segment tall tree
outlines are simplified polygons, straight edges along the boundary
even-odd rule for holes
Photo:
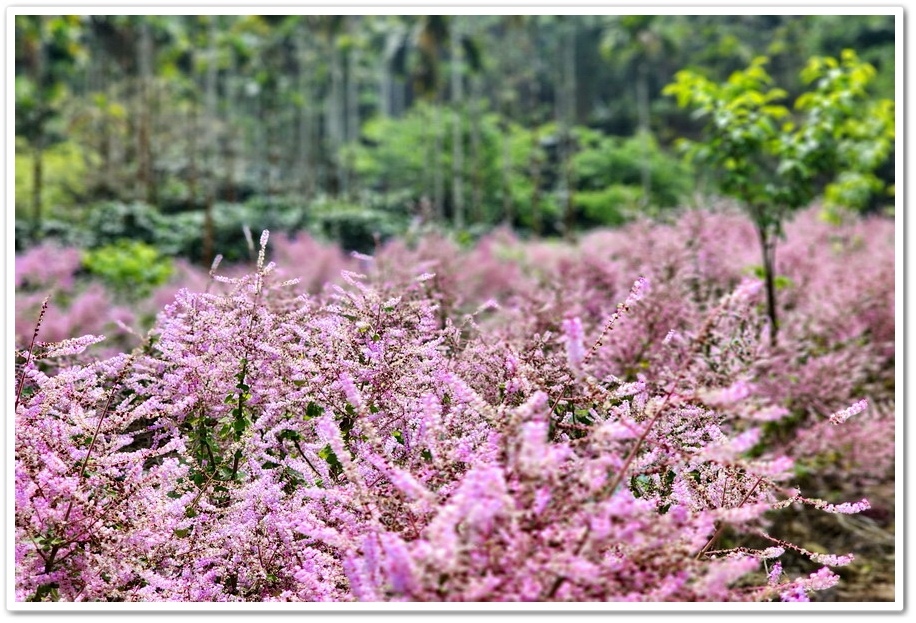
[[[360,84],[360,77],[359,73],[361,54],[361,50],[363,43],[360,16],[351,15],[346,18],[347,46],[346,99],[346,124],[345,143],[353,143],[359,140],[360,130],[360,108],[359,104]],[[357,190],[356,186],[355,169],[352,159],[352,150],[347,150],[344,165],[347,182],[346,194],[353,199]]]
[[[311,48],[307,21],[303,19],[298,22],[297,34],[295,38],[297,77],[297,86],[299,91],[298,158],[298,170],[301,177],[300,192],[305,200],[309,200],[315,195],[317,182],[315,150],[317,136],[314,111],[315,89],[315,80],[309,66],[317,61]]]
[[[861,61],[852,50],[844,50],[839,60],[831,57],[813,57],[801,73],[802,81],[812,86],[795,101],[795,119],[782,103],[789,93],[775,86],[765,68],[767,57],[757,57],[747,69],[734,73],[721,85],[686,69],[677,73],[676,81],[666,87],[664,93],[676,96],[680,106],[689,106],[708,119],[706,140],[692,145],[691,156],[719,171],[721,191],[741,201],[757,229],[762,255],[762,270],[767,296],[767,310],[771,324],[770,340],[775,347],[779,328],[776,294],[776,248],[785,221],[794,210],[809,204],[820,190],[825,190],[827,199],[854,205],[885,186],[872,172],[889,157],[894,141],[894,103],[889,100],[870,101],[867,88],[875,75],[874,67]]]
[[[651,100],[658,95],[650,92],[650,75],[654,68],[663,63],[665,56],[673,54],[676,42],[669,34],[668,23],[663,16],[653,15],[628,15],[610,18],[601,42],[601,52],[607,59],[629,64],[635,73],[635,95],[637,118],[637,132],[642,137],[643,153],[641,172],[643,192],[642,200],[644,205],[649,202],[651,191],[651,180],[649,156],[649,145],[651,129]]]
[[[17,80],[16,85],[16,134],[27,139],[30,145],[32,166],[31,177],[31,212],[33,229],[38,235],[43,216],[43,196],[44,152],[54,138],[51,131],[51,124],[58,119],[67,97],[67,83],[78,63],[85,59],[85,51],[80,42],[81,20],[76,16],[61,16],[57,17],[17,15],[15,19]]]
[[[453,222],[456,227],[461,228],[465,227],[464,180],[464,86],[461,16],[452,16],[449,35],[450,53],[451,96],[453,113],[452,160],[452,188]]]
[[[421,98],[432,104],[433,123],[431,128],[432,140],[431,160],[433,184],[433,207],[437,218],[441,223],[445,218],[445,187],[443,166],[444,138],[445,131],[442,121],[442,113],[440,105],[442,100],[442,79],[440,65],[444,47],[448,39],[448,22],[445,16],[420,16],[417,23],[414,46],[418,53],[414,73],[414,88]]]
[[[138,125],[138,152],[137,181],[141,195],[149,204],[156,205],[156,186],[153,174],[152,125],[152,107],[153,45],[150,20],[142,17],[138,23],[139,35],[137,42],[137,63],[139,68],[140,98],[141,115]]]
[[[558,125],[560,129],[558,145],[560,154],[560,166],[561,170],[559,178],[563,203],[563,234],[568,238],[572,237],[574,229],[573,191],[574,187],[572,159],[574,149],[572,129],[576,121],[576,64],[577,24],[574,17],[565,16],[560,23],[561,32],[558,40],[560,44],[556,60],[560,68],[556,91]]]
[[[213,211],[219,184],[218,144],[219,140],[218,130],[217,91],[218,63],[218,40],[220,29],[219,16],[212,14],[206,22],[206,39],[207,43],[205,81],[206,141],[206,168],[205,215],[203,241],[203,262],[206,267],[212,263],[214,256],[214,220]]]
[[[343,65],[343,54],[340,43],[340,35],[344,26],[345,16],[325,16],[317,19],[328,57],[330,82],[325,100],[325,127],[326,145],[333,168],[332,186],[331,190],[333,194],[341,193],[346,194],[348,190],[345,167],[341,157],[342,147],[346,139],[345,98],[345,79]]]

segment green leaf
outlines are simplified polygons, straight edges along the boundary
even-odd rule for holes
[[[237,437],[241,437],[245,431],[248,425],[248,421],[245,417],[240,417],[233,422],[233,428],[235,433]]]
[[[317,404],[313,402],[309,402],[306,408],[305,419],[312,419],[321,416],[324,410]]]
[[[333,450],[329,443],[318,452],[318,456],[324,460],[327,463],[331,470],[332,475],[336,476],[343,472],[343,467],[334,451]]]

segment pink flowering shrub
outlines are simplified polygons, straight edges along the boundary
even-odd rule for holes
[[[175,259],[171,278],[167,283],[152,288],[152,295],[144,300],[124,301],[101,281],[91,281],[83,270],[82,253],[76,249],[45,244],[34,247],[15,258],[16,311],[15,330],[17,345],[22,348],[27,345],[44,299],[50,296],[47,312],[43,319],[42,339],[49,342],[62,340],[76,335],[106,333],[110,347],[101,349],[104,354],[112,355],[138,344],[139,338],[132,333],[140,333],[153,322],[158,312],[171,302],[183,287],[197,292],[215,287],[207,271],[182,259]],[[294,236],[280,235],[273,242],[273,254],[284,270],[293,271],[300,280],[300,287],[309,292],[319,292],[327,283],[337,281],[342,270],[357,268],[357,260],[344,255],[337,247],[319,242],[304,232]],[[225,274],[240,276],[252,271],[253,265],[233,265],[222,270]]]
[[[16,257],[14,283],[16,291],[16,301],[14,326],[17,346],[22,349],[27,347],[44,301],[49,298],[43,320],[41,338],[47,342],[56,342],[80,335],[106,333],[124,338],[125,334],[119,325],[132,326],[135,322],[135,315],[128,307],[116,304],[112,296],[101,284],[95,283],[79,288],[77,276],[82,267],[81,253],[75,249],[62,248],[51,244],[42,244]],[[107,349],[107,354],[115,354],[119,349]],[[120,347],[131,341],[122,339]]]
[[[97,361],[82,352],[96,337],[20,349],[17,368],[15,491],[16,595],[19,600],[227,601],[798,601],[837,584],[834,568],[854,562],[847,552],[815,552],[773,535],[774,520],[786,506],[804,504],[831,514],[867,511],[868,500],[822,500],[794,484],[798,446],[779,439],[779,427],[844,429],[869,414],[873,400],[886,401],[885,368],[852,356],[837,361],[853,377],[813,400],[787,379],[800,365],[789,345],[771,348],[757,283],[736,258],[720,264],[715,253],[733,253],[712,236],[702,258],[696,245],[677,246],[678,227],[706,231],[702,218],[727,229],[718,215],[688,216],[669,231],[631,231],[590,251],[525,244],[504,236],[465,253],[437,242],[380,249],[375,258],[354,257],[340,284],[319,290],[295,280],[297,265],[280,272],[265,259],[266,232],[253,274],[216,277],[212,287],[180,290],[159,315],[149,337],[133,353]],[[878,309],[850,326],[860,339],[888,334]],[[782,333],[817,342],[814,329],[790,316]],[[642,241],[655,251],[638,264],[627,252]],[[795,310],[817,304],[798,293]]]
[[[282,234],[271,239],[272,252],[271,256],[278,266],[278,272],[294,275],[299,281],[297,288],[312,293],[318,293],[329,283],[338,282],[342,270],[358,270],[357,261],[343,253],[341,249],[335,245],[320,242],[305,232],[298,232],[294,235]]]
[[[488,247],[471,249],[457,258],[442,244],[412,250],[401,244],[381,250],[376,260],[380,266],[420,267],[436,274],[433,295],[454,313],[473,313],[492,299],[500,304],[499,320],[505,340],[522,342],[536,335],[565,333],[570,327],[589,335],[599,333],[611,312],[609,301],[623,299],[634,274],[644,274],[652,284],[652,296],[624,319],[592,358],[596,377],[611,374],[630,379],[674,374],[679,349],[703,328],[709,311],[743,283],[756,320],[724,316],[706,328],[709,342],[694,368],[711,391],[745,381],[747,393],[739,408],[785,414],[766,427],[769,441],[782,444],[786,452],[806,463],[814,461],[861,484],[884,480],[893,469],[894,293],[893,223],[874,218],[837,227],[819,221],[814,210],[804,213],[787,226],[787,235],[776,253],[782,338],[775,348],[767,341],[769,326],[758,317],[764,303],[762,293],[754,291],[760,263],[753,228],[740,213],[691,211],[669,226],[639,222],[623,230],[591,233],[576,247],[551,243],[525,244],[504,235]],[[820,427],[821,432],[806,434],[833,413],[868,396],[872,408],[843,427]],[[489,392],[491,375],[500,373],[490,369],[478,389]],[[475,286],[479,274],[486,280],[487,289]],[[735,341],[732,331],[740,331],[743,339]]]

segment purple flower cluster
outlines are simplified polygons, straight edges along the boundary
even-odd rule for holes
[[[827,567],[852,563],[852,556],[809,551],[768,534],[781,508],[800,502],[834,513],[862,512],[869,502],[837,503],[802,497],[792,480],[810,431],[843,430],[861,418],[833,426],[828,415],[868,395],[869,404],[887,402],[887,339],[893,340],[893,311],[874,308],[864,295],[824,283],[886,231],[866,222],[824,248],[811,242],[812,262],[788,243],[781,271],[790,281],[779,345],[771,345],[757,281],[747,279],[746,229],[728,215],[695,214],[667,228],[637,225],[624,234],[596,234],[574,248],[519,243],[502,231],[466,253],[437,240],[392,244],[371,257],[340,260],[341,284],[320,289],[294,280],[296,268],[266,262],[263,247],[254,274],[222,277],[213,288],[181,289],[162,310],[150,335],[131,353],[97,361],[79,351],[97,339],[91,336],[30,351],[17,368],[15,488],[16,594],[18,600],[240,601],[799,601],[835,585],[839,577]],[[833,332],[818,317],[826,294],[847,305]],[[820,566],[795,578],[784,573],[781,559],[793,554]],[[725,527],[767,544],[761,548],[720,546]],[[800,442],[782,442],[767,431],[792,414]],[[788,240],[817,241],[823,227],[808,223]],[[873,280],[885,279],[886,257],[871,256]],[[42,357],[67,352],[67,362],[48,369]],[[888,419],[867,421],[887,432]]]

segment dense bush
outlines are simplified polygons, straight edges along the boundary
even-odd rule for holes
[[[401,195],[406,194],[413,203],[425,196],[432,201],[435,191],[435,178],[437,166],[442,176],[444,202],[451,208],[453,176],[452,171],[453,127],[458,121],[454,111],[448,108],[419,104],[400,119],[380,117],[369,120],[363,126],[361,143],[347,148],[346,157],[352,160],[354,170],[364,185],[383,196],[393,192]],[[474,173],[463,172],[468,202],[476,191],[484,206],[494,207],[500,204],[502,189],[500,165],[502,133],[500,117],[491,113],[461,119],[461,133],[467,152],[465,160]],[[484,222],[493,222],[495,215],[489,213],[476,215]],[[440,133],[441,153],[435,153],[436,133]],[[476,149],[472,149],[471,133],[477,131]],[[476,130],[472,130],[471,123],[476,123]]]
[[[665,153],[651,135],[642,135],[624,139],[605,136],[581,127],[578,132],[579,150],[572,161],[577,191],[575,197],[576,204],[583,208],[590,222],[605,225],[614,225],[633,218],[639,213],[638,207],[671,208],[684,204],[693,189],[693,176],[685,164]],[[649,197],[644,196],[643,179],[644,169],[648,176]]]
[[[297,198],[254,198],[245,203],[216,203],[212,210],[212,226],[213,244],[228,262],[253,261],[256,254],[250,232],[263,230],[292,231],[304,230],[322,239],[335,241],[348,250],[370,251],[376,247],[376,240],[387,240],[408,230],[415,203],[404,193],[362,193],[356,202],[320,196],[307,203]],[[16,220],[16,251],[23,252],[44,242],[70,247],[93,249],[119,244],[125,239],[154,246],[162,255],[182,257],[192,262],[201,262],[206,228],[204,211],[165,213],[146,203],[103,202],[87,208],[85,217],[62,220],[46,219],[37,229],[25,220]]]
[[[467,202],[478,221],[494,223],[509,216],[494,211],[510,201],[513,222],[525,228],[549,232],[558,232],[561,213],[562,131],[555,122],[528,129],[491,113],[475,117],[477,140],[472,142],[470,120],[462,120],[461,134],[466,145],[475,146],[464,158],[472,163],[473,175],[462,172]],[[574,127],[568,147],[571,155],[570,169],[579,227],[618,225],[633,219],[642,207],[669,208],[684,204],[693,189],[693,179],[685,165],[665,152],[651,135],[624,138],[605,135],[587,127]],[[356,173],[372,188],[383,195],[393,188],[404,189],[414,201],[435,195],[435,167],[440,167],[446,212],[451,214],[454,178],[452,164],[453,127],[457,118],[453,110],[420,106],[401,119],[381,118],[368,122],[363,129],[363,144],[349,149]],[[436,160],[431,155],[436,131],[441,134],[442,152]],[[644,198],[643,169],[648,173],[649,196]],[[475,206],[472,199],[476,195],[483,205]]]
[[[848,552],[826,552],[779,537],[780,515],[799,503],[840,515],[869,509],[860,494],[870,480],[890,478],[893,440],[893,227],[878,219],[831,229],[806,214],[790,227],[778,267],[785,289],[781,342],[772,346],[754,264],[752,228],[735,215],[695,212],[668,226],[633,225],[622,232],[596,233],[577,246],[522,242],[500,231],[467,250],[436,236],[385,245],[374,256],[345,259],[308,239],[286,239],[276,248],[283,275],[261,255],[252,274],[179,291],[159,316],[148,341],[132,353],[98,361],[81,353],[96,337],[19,348],[17,368],[16,435],[16,599],[219,601],[249,600],[684,601],[802,600],[837,583],[835,568],[854,562]],[[815,472],[843,476],[846,486],[821,499]],[[342,285],[316,292],[315,285],[330,268],[347,267]],[[282,281],[301,272],[309,284]]]
[[[153,288],[164,284],[172,274],[173,268],[171,260],[160,255],[154,247],[141,242],[122,240],[115,244],[85,252],[82,263],[91,274],[97,276],[124,299],[141,299],[149,296]]]
[[[98,165],[98,157],[73,141],[63,141],[55,144],[45,150],[42,159],[43,174],[42,197],[42,208],[44,215],[51,214],[59,218],[80,212],[76,205],[84,200],[87,192],[87,171]],[[15,145],[15,205],[17,213],[27,218],[32,216],[34,156],[23,137],[17,137]]]

